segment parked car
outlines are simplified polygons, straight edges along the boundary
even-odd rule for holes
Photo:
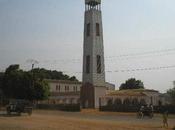
[[[28,113],[28,115],[31,115],[32,113],[32,108],[33,110],[32,105],[32,103],[28,102],[30,101],[22,100],[12,100],[14,101],[10,101],[6,108],[7,112],[7,114],[17,113],[17,114],[21,115],[21,113]]]

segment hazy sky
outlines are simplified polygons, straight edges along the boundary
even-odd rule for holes
[[[175,80],[175,7],[175,0],[102,0],[103,21],[104,31],[105,60],[106,76],[106,81],[110,82],[115,84],[117,89],[120,85],[120,84],[129,78],[134,77],[143,81],[146,88],[156,89],[163,92],[172,87],[173,86],[172,81]],[[42,67],[54,70],[63,71],[67,74],[77,76],[80,81],[82,78],[82,65],[83,43],[84,7],[84,0],[0,0],[0,70],[2,71],[11,64],[20,64],[22,69],[31,69],[31,64],[25,61],[29,59],[34,59],[40,62],[34,67]]]

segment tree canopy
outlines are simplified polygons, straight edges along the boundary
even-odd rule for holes
[[[0,72],[0,97],[2,93],[2,89],[3,77],[4,73]]]
[[[50,89],[48,83],[43,79],[52,79],[65,80],[78,81],[75,76],[69,77],[71,76],[66,75],[61,72],[48,70],[44,69],[37,68],[30,71],[25,71],[21,70],[19,65],[11,65],[6,69],[5,73],[0,73],[0,90],[1,88],[4,94],[7,98],[23,99],[32,100],[41,100],[46,99],[49,97],[50,93]]]
[[[171,96],[172,102],[174,105],[175,103],[175,87],[173,87],[173,88],[168,90],[167,93]]]
[[[39,69],[41,68],[35,68],[37,69],[33,69],[32,71],[34,75],[42,79],[52,79],[63,80],[78,81],[75,76],[73,76],[71,77],[65,74],[62,73],[64,72],[53,70],[54,71],[50,70],[47,70],[43,68]]]
[[[135,78],[131,78],[129,79],[124,83],[121,84],[119,89],[121,90],[130,89],[139,89],[144,88],[144,85],[142,81],[140,80],[136,80]]]
[[[48,84],[46,84],[44,80],[41,80],[37,77],[33,77],[33,76],[31,72],[26,72],[22,70],[20,70],[19,65],[10,65],[6,70],[3,77],[2,86],[2,90],[4,94],[7,98],[21,99],[32,100],[40,100],[48,98],[49,94],[49,88]],[[42,96],[39,96],[40,95]]]

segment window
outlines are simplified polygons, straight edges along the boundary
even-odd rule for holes
[[[86,73],[89,74],[90,72],[90,56],[88,56],[90,55],[86,56]]]
[[[99,55],[97,55],[97,73],[99,73],[100,75],[101,71],[101,56]]]
[[[87,26],[87,30],[86,35],[89,36],[90,36],[90,23],[88,23]]]
[[[65,90],[66,92],[69,91],[69,86],[65,86]]]
[[[56,85],[56,91],[60,91],[61,88],[60,85],[58,85],[60,86]]]
[[[58,90],[58,85],[56,85],[56,90]]]
[[[77,93],[77,86],[75,86],[73,88],[75,93],[76,91]]]
[[[96,36],[100,36],[100,28],[99,23],[96,23]]]
[[[61,86],[59,84],[59,91],[61,91]]]

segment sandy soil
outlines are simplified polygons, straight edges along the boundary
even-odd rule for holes
[[[161,115],[157,115],[152,119],[150,119],[146,117],[143,119],[137,119],[134,113],[117,113],[113,112],[109,113],[103,112],[99,112],[95,110],[84,110],[81,112],[72,113],[72,112],[49,111],[47,111],[35,110],[31,116],[24,114],[21,116],[14,115],[10,117],[1,112],[0,117],[0,130],[163,130],[166,128],[162,128],[162,122]],[[169,120],[170,127],[171,127],[175,126],[175,116],[170,116],[168,122]]]

